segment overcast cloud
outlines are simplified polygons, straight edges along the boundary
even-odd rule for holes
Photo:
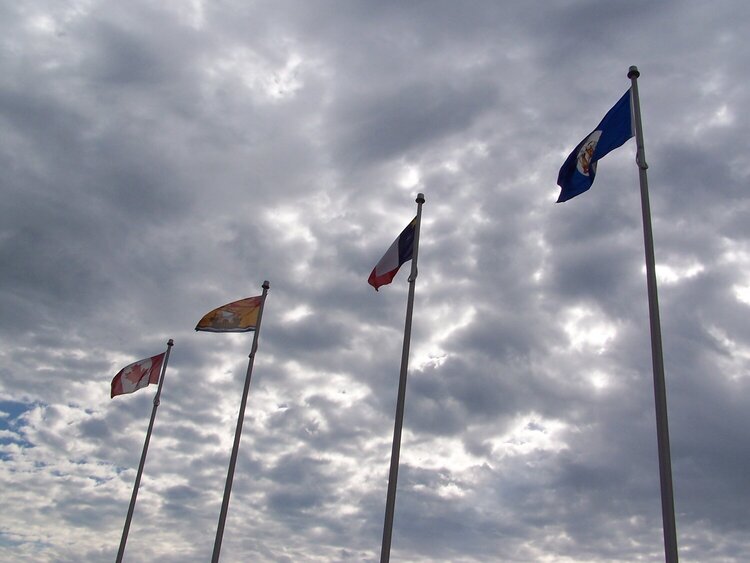
[[[221,561],[326,562],[376,561],[380,551],[407,292],[408,265],[378,294],[365,281],[374,265],[415,213],[417,192],[425,193],[408,387],[392,548],[392,561],[624,562],[664,560],[642,225],[634,140],[601,160],[592,190],[564,204],[555,204],[557,171],[567,155],[629,87],[628,66],[637,64],[649,171],[671,434],[676,520],[681,561],[708,562],[750,561],[750,273],[749,122],[750,12],[745,1],[307,2],[34,0],[0,5],[0,560],[37,562],[112,561],[116,555],[156,387],[109,400],[109,381],[120,368],[174,344],[124,560],[204,563],[211,555],[252,334],[194,333],[201,315],[226,302],[260,294],[263,279],[270,285],[223,544]]]

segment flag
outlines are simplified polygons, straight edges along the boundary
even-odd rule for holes
[[[593,183],[596,171],[597,161],[614,149],[619,147],[634,135],[634,130],[631,107],[631,93],[630,88],[605,116],[595,130],[576,146],[560,169],[557,182],[561,189],[558,202],[564,202],[588,190]]]
[[[138,361],[123,368],[113,379],[111,383],[111,398],[117,395],[129,394],[150,384],[158,384],[160,372],[166,352],[161,354]]]
[[[263,296],[256,296],[229,303],[211,311],[204,316],[198,323],[195,328],[196,331],[222,332],[245,332],[255,330],[261,305],[263,300]]]
[[[372,271],[368,279],[368,283],[374,287],[376,292],[381,285],[390,284],[398,271],[401,265],[413,258],[414,242],[417,218],[415,217],[392,244],[385,254],[380,260]]]

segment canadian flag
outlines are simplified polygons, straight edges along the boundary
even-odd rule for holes
[[[123,368],[113,379],[111,383],[111,398],[118,395],[129,394],[150,384],[158,384],[160,374],[166,352],[155,356],[138,361]]]

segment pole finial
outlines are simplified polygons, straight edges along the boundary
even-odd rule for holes
[[[628,78],[632,79],[633,78],[638,78],[640,75],[640,73],[637,67],[637,66],[634,65],[629,67]]]
[[[416,200],[416,202],[421,204],[425,203],[425,197],[423,193],[418,193]]]
[[[270,284],[268,280],[265,280],[262,285],[262,288],[266,290],[267,290],[270,288]]]
[[[174,345],[173,339],[170,338],[167,343],[168,346],[170,347]]]

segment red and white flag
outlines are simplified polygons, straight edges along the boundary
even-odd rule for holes
[[[129,394],[150,384],[158,384],[160,374],[166,352],[155,356],[141,360],[129,365],[121,370],[113,379],[111,383],[111,398],[117,395]]]

